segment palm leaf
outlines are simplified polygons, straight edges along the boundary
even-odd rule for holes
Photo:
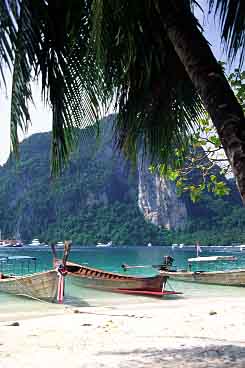
[[[16,26],[14,20],[14,14],[16,14],[16,6],[15,2],[9,2],[4,0],[0,0],[0,81],[2,80],[6,88],[5,71],[6,66],[10,70],[11,70],[14,57],[14,50],[12,47],[16,39]]]
[[[238,54],[240,58],[240,68],[244,62],[245,52],[245,4],[244,0],[209,0],[210,10],[214,9],[214,10],[220,21],[222,36],[228,56],[232,63]]]
[[[89,45],[89,26],[88,18],[90,10],[90,2],[86,1],[72,0],[68,2],[52,1],[53,2],[22,0],[18,5],[18,12],[12,12],[12,17],[16,26],[15,39],[11,39],[14,63],[12,94],[11,123],[11,139],[14,153],[18,154],[18,128],[26,131],[30,122],[30,118],[28,110],[28,104],[31,100],[30,80],[41,78],[42,94],[44,102],[51,105],[53,113],[52,167],[52,172],[57,174],[67,160],[71,151],[75,148],[77,135],[77,128],[83,128],[99,118],[102,105],[99,101],[102,85],[98,69],[92,61],[91,49]]]
[[[94,28],[92,33],[97,60],[104,74],[104,80],[108,89],[112,93],[116,92],[116,107],[119,113],[114,129],[117,147],[135,161],[138,152],[143,148],[144,153],[153,160],[161,159],[167,162],[172,161],[174,151],[177,146],[184,146],[190,132],[198,120],[203,111],[202,103],[191,81],[168,39],[162,26],[160,9],[158,1],[146,1],[122,2],[118,0],[110,0],[106,1],[96,0],[93,3]],[[190,10],[190,2],[186,0],[186,5],[193,20]]]
[[[11,108],[11,119],[10,123],[11,135],[11,144],[12,150],[17,158],[19,153],[18,150],[18,131],[19,127],[25,134],[28,130],[31,119],[30,118],[28,107],[29,102],[32,102],[32,95],[30,83],[31,73],[31,57],[28,58],[24,46],[31,45],[30,39],[31,37],[31,29],[30,24],[31,20],[29,12],[24,0],[23,2],[24,6],[21,6],[17,21],[17,25],[18,31],[16,32],[15,49],[15,54],[13,74],[12,85]]]

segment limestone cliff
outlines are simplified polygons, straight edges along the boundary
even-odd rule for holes
[[[184,201],[177,196],[175,184],[157,174],[153,175],[148,170],[149,165],[146,161],[144,164],[138,164],[138,174],[139,178],[138,185],[138,205],[146,220],[160,227],[173,230],[182,229],[185,227],[187,220],[187,209]]]

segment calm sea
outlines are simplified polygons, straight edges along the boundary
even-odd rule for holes
[[[131,265],[155,265],[161,263],[163,256],[170,255],[174,257],[175,261],[174,265],[178,268],[185,268],[187,264],[187,259],[195,256],[194,250],[189,251],[178,249],[173,251],[171,247],[159,247],[155,246],[149,247],[132,247],[113,247],[107,248],[85,247],[73,247],[69,259],[75,262],[82,263],[86,263],[91,266],[105,269],[110,271],[123,272],[121,265],[124,263]],[[143,303],[152,302],[152,298],[116,294],[86,289],[80,289],[73,285],[71,280],[66,279],[66,292],[65,303],[69,305],[80,306],[105,306],[118,304]],[[236,296],[241,297],[245,297],[245,288],[216,286],[212,285],[205,285],[170,281],[168,287],[178,291],[182,291],[185,298],[202,297]],[[30,313],[47,310],[51,311],[55,311],[61,306],[53,304],[44,303],[23,298],[10,296],[0,292],[0,312],[10,313],[16,311],[26,313]],[[21,248],[4,248],[0,249],[0,257],[11,256],[31,256],[37,259],[36,271],[46,270],[52,268],[52,256],[49,247],[23,247]],[[227,263],[226,268],[245,268],[245,254],[240,252],[232,253],[238,257],[238,261]],[[148,275],[155,275],[157,271],[150,267],[148,268],[130,270],[127,274]],[[201,256],[217,254],[203,251]],[[160,300],[156,300],[156,303],[163,303],[164,299]],[[62,251],[58,251],[59,256],[62,256]]]

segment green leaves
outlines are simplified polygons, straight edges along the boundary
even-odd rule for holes
[[[234,91],[239,102],[243,108],[244,111],[245,109],[245,71],[240,71],[239,69],[235,69],[233,73],[231,73],[228,77],[228,79]]]
[[[230,189],[228,188],[224,182],[220,181],[219,182],[215,182],[214,189],[213,187],[213,191],[217,196],[221,196],[228,195],[230,193]]]
[[[213,136],[209,136],[209,138],[208,138],[211,143],[216,147],[217,147],[217,148],[221,146],[221,143],[219,137],[216,135],[211,135]]]

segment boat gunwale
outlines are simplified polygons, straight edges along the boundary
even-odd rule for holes
[[[90,279],[99,280],[105,280],[112,281],[116,282],[121,281],[133,282],[138,281],[152,281],[158,279],[163,279],[165,276],[166,278],[169,276],[165,275],[159,275],[147,277],[142,277],[124,276],[120,277],[120,279],[112,278],[109,279],[101,277],[90,275],[84,275],[77,272],[76,273],[70,272],[68,270],[68,276],[75,277]]]
[[[8,277],[4,278],[0,278],[0,282],[12,281],[16,280],[27,279],[32,278],[36,276],[42,275],[44,276],[54,272],[56,273],[58,272],[54,269],[50,270],[41,272],[37,272],[32,274],[20,275],[13,275],[3,274],[3,275]]]
[[[77,267],[90,270],[92,272],[98,272],[102,274],[107,275],[118,277],[120,277],[121,281],[125,280],[129,281],[133,281],[137,280],[138,281],[153,280],[159,278],[163,278],[164,276],[165,275],[158,274],[154,276],[134,276],[121,274],[108,271],[85,266],[72,262],[67,262],[66,266],[75,266]],[[89,275],[83,274],[78,271],[70,272],[72,271],[67,270],[69,276],[73,276],[87,278],[91,278],[100,280],[103,278],[102,277],[94,275]],[[116,279],[110,279],[110,281],[114,281],[118,282],[120,280]]]

